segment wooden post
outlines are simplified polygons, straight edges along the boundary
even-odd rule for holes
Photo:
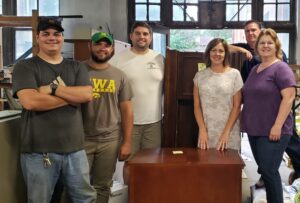
[[[32,10],[32,17],[31,21],[32,31],[32,54],[35,55],[38,53],[38,46],[36,41],[37,27],[39,19],[38,17],[39,13],[38,15],[38,10]]]

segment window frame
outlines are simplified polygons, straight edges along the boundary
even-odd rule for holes
[[[149,21],[149,9],[151,5],[159,5],[160,7],[160,20],[158,21],[150,21],[153,22],[161,22],[162,18],[162,10],[161,12],[162,4],[162,0],[160,0],[160,3],[150,2],[148,1],[150,0],[144,0],[147,2],[141,2],[135,3],[134,1],[134,17],[136,13],[136,9],[135,6],[138,5],[146,5],[146,18],[147,20],[145,21]]]
[[[172,5],[172,9],[171,7],[172,13],[173,14],[173,7],[174,5],[181,6],[179,5],[183,6],[182,11],[183,9],[183,21],[174,21],[173,19],[173,15],[171,17],[173,22],[180,23],[184,22],[185,23],[190,23],[195,21],[188,21],[187,18],[187,6],[198,6],[197,18],[198,16],[196,23],[199,19],[199,0],[198,3],[187,3],[186,0],[183,0],[185,1],[181,3],[180,1],[178,4],[178,2],[174,4],[173,1],[173,0],[171,1]]]
[[[2,40],[3,50],[7,50],[3,53],[3,65],[6,66],[12,64],[16,61],[16,50],[15,48],[16,44],[16,40],[15,35],[16,37],[16,31],[21,30],[19,31],[29,30],[27,31],[32,31],[32,27],[7,27],[2,29],[2,38],[4,39],[5,38],[6,40]],[[17,0],[4,1],[2,0],[3,6],[2,4],[3,11],[3,15],[10,15],[17,16]],[[35,0],[37,1],[37,6],[39,9],[39,0]],[[60,6],[58,9],[60,10]]]
[[[264,26],[273,28],[276,31],[282,33],[289,33],[290,40],[289,45],[289,63],[295,63],[296,57],[296,44],[290,42],[294,42],[296,39],[297,30],[296,27],[296,15],[297,7],[296,0],[290,0],[289,4],[290,4],[290,21],[263,21],[263,13],[264,5],[269,4],[261,0],[252,0],[251,5],[251,18],[259,21],[263,22]],[[183,22],[179,21],[172,21],[172,16],[173,14],[172,9],[172,4],[173,6],[172,0],[164,0],[164,2],[161,6],[161,22],[154,22],[148,21],[149,25],[157,26],[157,25],[166,27],[170,29],[202,29],[198,22],[184,21]],[[127,10],[128,8],[128,37],[129,35],[131,25],[135,22],[135,0],[127,0],[128,5]],[[245,21],[235,21],[227,22],[225,16],[224,28],[233,29],[243,29]],[[276,0],[276,5],[279,5],[283,3],[278,3],[278,0]],[[216,29],[214,28],[203,28],[204,29]],[[277,12],[277,6],[276,8],[276,14]],[[199,13],[198,16],[199,19]]]
[[[245,3],[241,2],[240,1],[240,0],[237,1],[239,2],[232,2],[234,3],[229,2],[227,3],[226,1],[226,8],[228,4],[229,5],[236,5],[238,6],[238,10],[236,14],[234,15],[237,15],[237,21],[227,21],[226,19],[226,22],[241,22],[240,17],[240,8],[241,4],[243,6],[247,5],[251,5],[251,7],[253,2],[250,3],[246,2]],[[253,12],[251,12],[251,16],[253,16]]]

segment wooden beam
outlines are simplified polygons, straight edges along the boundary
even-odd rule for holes
[[[19,16],[1,15],[0,18],[0,27],[32,27],[32,54],[35,55],[38,53],[38,46],[36,40],[37,31],[37,27],[40,17],[39,19],[39,15],[38,10],[32,10],[32,16]],[[58,17],[69,18],[81,18],[84,16],[80,15],[71,15],[69,16],[60,16]]]
[[[39,16],[38,11],[39,10],[32,10],[31,24],[32,30],[32,53],[33,55],[37,55],[39,49],[37,43],[36,39],[37,31],[37,26],[39,21],[38,14]]]
[[[30,16],[26,17],[14,16],[7,16],[4,15],[0,16],[0,27],[31,27],[31,21],[32,17]]]
[[[37,44],[36,39],[37,30],[36,30],[38,23],[39,19],[37,10],[32,10],[32,16],[10,16],[4,15],[0,16],[0,27],[32,27],[32,51],[33,55],[36,55],[38,52],[38,48]]]

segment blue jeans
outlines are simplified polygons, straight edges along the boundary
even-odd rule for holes
[[[282,160],[283,154],[287,146],[290,139],[290,135],[282,135],[279,141],[270,141],[268,136],[254,136],[248,135],[250,146],[255,160],[258,166],[258,171],[261,175],[265,185],[266,189],[267,201],[270,203],[283,203],[283,193],[281,179],[279,172],[279,168]]]
[[[43,155],[40,153],[21,153],[21,165],[23,174],[27,188],[27,193],[28,203],[49,203],[56,183],[61,173],[64,184],[69,195],[73,203],[92,203],[96,202],[96,192],[90,184],[89,167],[86,155],[84,149],[76,152],[65,154],[48,153],[51,162],[51,166],[45,166],[43,160]]]

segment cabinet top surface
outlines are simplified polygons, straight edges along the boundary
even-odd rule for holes
[[[244,166],[244,163],[239,154],[237,150],[228,149],[224,151],[219,151],[215,149],[202,150],[195,148],[155,148],[151,149],[144,149],[136,153],[136,155],[128,162],[130,165],[143,164],[174,164],[187,165],[191,164],[198,165],[239,165]]]

